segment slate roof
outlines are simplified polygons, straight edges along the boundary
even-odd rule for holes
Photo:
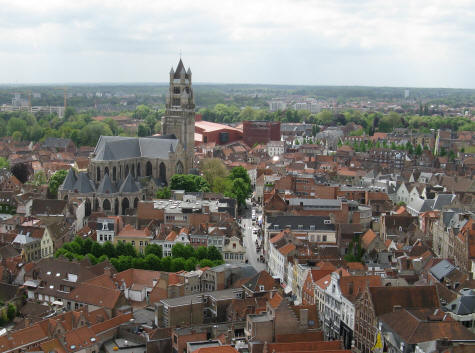
[[[462,295],[453,301],[446,305],[446,308],[452,312],[458,315],[467,315],[475,313],[475,291],[472,289],[465,289],[461,291]]]
[[[430,269],[431,274],[438,280],[440,281],[453,271],[456,268],[453,264],[448,261],[444,259],[431,268]]]
[[[77,178],[73,169],[74,168],[70,168],[60,188],[63,190],[73,190],[77,180]]]
[[[181,71],[184,71],[185,73],[185,78],[189,79],[189,76],[186,70],[185,69],[184,65],[181,59],[180,59],[174,74],[174,79],[180,79],[180,75]]]
[[[455,197],[455,195],[453,194],[439,194],[435,197],[434,202],[433,209],[437,210],[441,210],[444,206],[448,205],[452,204],[451,203]]]
[[[179,141],[175,138],[168,137],[164,138],[152,137],[138,137],[106,136],[101,136],[95,148],[93,160],[96,161],[106,161],[145,157],[146,158],[158,158],[168,160],[170,150],[175,151]]]
[[[275,217],[268,217],[267,223],[269,224],[272,229],[275,225],[279,229],[283,229],[289,226],[294,230],[309,230],[311,226],[315,226],[315,230],[335,230],[335,224],[326,224],[325,220],[329,221],[331,217],[319,216],[277,216]],[[297,227],[302,224],[302,228]]]
[[[117,189],[113,182],[111,180],[108,174],[106,173],[100,183],[97,189],[97,193],[102,193],[106,194],[115,193],[117,192]]]
[[[134,193],[138,191],[139,191],[139,189],[137,185],[133,179],[132,175],[129,173],[124,181],[120,187],[119,191],[122,193]]]
[[[78,193],[88,193],[93,192],[95,191],[95,187],[91,180],[89,178],[86,172],[80,172],[77,179],[76,183],[74,185],[73,190]]]

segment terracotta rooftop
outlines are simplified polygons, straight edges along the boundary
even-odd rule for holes
[[[287,244],[278,249],[278,250],[282,255],[286,256],[297,248],[296,247],[293,243],[287,243]]]
[[[369,292],[371,296],[376,316],[378,316],[393,311],[393,308],[396,304],[409,309],[422,308],[436,308],[440,306],[439,299],[435,286],[410,286],[388,287],[369,287]]]
[[[270,307],[276,308],[280,305],[283,300],[283,298],[279,293],[275,293],[271,299],[270,298],[269,304],[272,306]]]
[[[375,232],[373,230],[369,229],[362,237],[361,240],[361,244],[363,248],[367,249],[377,236]]]
[[[192,353],[238,353],[238,352],[234,347],[227,345],[223,346],[209,347],[200,348],[196,350],[192,351]]]

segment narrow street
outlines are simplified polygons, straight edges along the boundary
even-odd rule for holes
[[[243,234],[243,244],[246,249],[246,255],[249,262],[256,270],[258,272],[265,270],[265,263],[259,262],[259,257],[262,253],[262,251],[258,254],[256,251],[256,245],[255,243],[258,238],[256,234],[253,234],[252,230],[254,226],[252,220],[252,207],[250,202],[248,202],[248,208],[249,208],[243,216],[241,225]]]

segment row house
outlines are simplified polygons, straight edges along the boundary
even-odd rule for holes
[[[267,266],[271,275],[281,280],[281,283],[285,283],[287,277],[287,273],[288,267],[287,257],[296,254],[296,245],[292,242],[298,242],[289,231],[286,230],[269,239],[268,252],[268,259]]]
[[[70,261],[65,259],[47,258],[41,260],[25,273],[24,278],[24,284],[27,290],[27,299],[30,300],[51,303],[63,301],[68,298],[70,292],[76,288],[81,283],[104,273],[106,267],[111,265],[105,262],[93,266],[85,262]]]
[[[453,347],[458,346],[462,343],[467,343],[467,349],[472,345],[472,351],[474,347],[472,344],[475,338],[475,334],[471,332],[459,322],[453,320],[442,310],[430,308],[424,309],[400,308],[396,308],[392,311],[380,316],[379,321],[378,331],[380,335],[382,348],[389,352],[402,353],[428,352],[441,350],[448,351]]]
[[[471,212],[462,212],[455,209],[448,209],[440,212],[439,218],[435,220],[432,229],[433,252],[441,258],[454,258],[455,249],[455,240],[460,230],[464,225],[473,215]]]
[[[172,255],[172,249],[175,244],[179,244],[187,245],[191,243],[188,236],[188,231],[185,227],[178,231],[179,232],[172,231],[166,235],[165,239],[157,239],[152,242],[162,246],[163,257],[170,256]]]
[[[316,282],[315,293],[316,302],[320,315],[320,323],[326,339],[333,340],[339,337],[340,328],[342,296],[340,288],[338,284],[340,278],[344,276],[350,276],[349,272],[343,269],[339,269],[323,277]]]
[[[454,247],[454,255],[455,265],[459,267],[461,271],[463,271],[467,273],[471,272],[473,275],[475,272],[475,223],[473,219],[469,219],[465,224],[460,230],[458,234],[455,238]]]
[[[242,241],[236,236],[232,236],[226,239],[225,244],[222,251],[224,261],[227,263],[244,263],[246,260],[246,250],[242,244]]]
[[[143,229],[137,229],[133,226],[127,223],[121,230],[118,234],[114,237],[113,242],[116,246],[120,242],[127,244],[131,244],[135,248],[138,253],[143,254],[145,251],[145,247],[155,238],[152,232],[147,226]]]
[[[121,231],[123,226],[123,222],[122,217],[118,216],[112,216],[108,217],[101,217],[97,218],[96,229],[96,234],[97,236],[96,241],[102,244],[108,241],[114,243],[115,236]]]
[[[372,287],[366,287],[355,303],[355,323],[353,335],[355,343],[353,350],[357,353],[370,353],[375,343],[378,332],[378,321],[381,316],[394,310],[394,308],[430,309],[434,310],[440,306],[438,294],[435,286],[402,286],[394,287],[390,286]]]

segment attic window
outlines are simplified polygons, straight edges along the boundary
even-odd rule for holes
[[[324,220],[324,224],[331,224],[331,220]]]
[[[261,292],[265,290],[264,286],[262,285],[259,286],[259,291],[261,291]]]
[[[303,225],[299,224],[298,227],[299,230],[303,229]]]
[[[310,230],[315,230],[315,225],[310,225]]]

